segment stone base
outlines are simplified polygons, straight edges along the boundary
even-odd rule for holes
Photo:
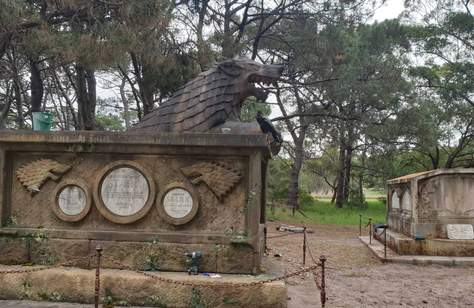
[[[437,264],[435,265],[453,266],[474,267],[474,257],[464,257],[442,256],[411,255],[402,255],[398,254],[390,248],[387,248],[387,255],[385,258],[384,247],[383,243],[377,240],[378,239],[373,239],[370,241],[368,236],[360,236],[359,238],[370,250],[377,258],[383,262],[392,263],[408,264],[419,265],[430,265]]]
[[[90,268],[91,260],[87,257],[96,254],[96,248],[99,244],[103,249],[103,268],[121,268],[125,267],[138,270],[142,270],[187,271],[188,266],[185,252],[201,251],[203,255],[200,265],[200,270],[207,272],[230,273],[242,273],[255,274],[259,272],[260,259],[251,246],[243,244],[193,244],[173,243],[154,241],[147,242],[115,241],[52,238],[37,236],[24,237],[0,235],[0,264],[23,264],[28,263],[40,265],[46,265],[70,262],[68,265],[86,269]]]
[[[460,240],[438,239],[432,239],[416,240],[405,235],[393,231],[387,230],[387,240],[388,246],[399,254],[404,255],[417,255],[440,256],[474,257],[474,240]]]
[[[101,271],[101,304],[110,301],[117,305],[130,305],[164,307],[193,307],[200,304],[206,307],[287,307],[287,290],[285,284],[281,281],[251,286],[242,286],[238,283],[247,283],[259,280],[259,277],[242,275],[224,274],[218,278],[212,278],[202,275],[190,276],[185,273],[161,272],[154,272],[153,275],[184,283],[193,282],[205,285],[196,287],[159,281],[136,272],[121,270],[106,269]],[[37,272],[18,274],[0,274],[0,299],[21,299],[65,302],[94,303],[95,270],[87,270],[75,268],[55,268]],[[19,269],[29,269],[33,267],[9,266],[1,265],[0,271],[7,271]]]

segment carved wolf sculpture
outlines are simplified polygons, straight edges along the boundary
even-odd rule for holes
[[[202,182],[204,182],[208,187],[220,201],[229,193],[240,180],[242,176],[240,171],[233,168],[222,162],[204,162],[193,164],[193,165],[181,168],[181,170],[186,177],[190,180],[192,184],[196,185]]]
[[[27,190],[33,193],[40,191],[40,187],[49,179],[56,181],[60,179],[62,175],[68,171],[72,167],[69,165],[62,164],[54,160],[48,159],[40,159],[35,161],[28,163],[20,167],[16,172],[18,179]]]
[[[256,88],[254,84],[260,82],[264,84],[269,84],[280,77],[283,67],[276,65],[263,65],[247,58],[237,58],[221,62],[214,68],[202,73],[177,90],[171,98],[162,104],[154,111],[144,117],[140,123],[133,127],[131,131],[168,132],[204,132],[228,120],[238,121],[243,101],[250,95],[264,101],[268,95],[262,90]]]

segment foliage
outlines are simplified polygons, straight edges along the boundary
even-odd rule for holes
[[[189,307],[192,308],[206,308],[207,306],[203,300],[201,291],[195,288],[192,289],[191,298],[189,303]]]
[[[365,208],[344,206],[343,208],[337,208],[332,205],[328,199],[318,199],[317,201],[302,207],[303,214],[297,211],[294,217],[291,213],[291,210],[285,207],[280,207],[275,209],[275,213],[274,215],[268,207],[267,210],[267,215],[268,219],[297,224],[324,224],[347,225],[359,225],[359,215],[363,214],[363,222],[366,222],[370,216],[374,222],[384,222],[386,218],[386,207],[384,202],[376,199],[371,199],[367,200],[367,207]]]
[[[146,258],[143,270],[146,271],[159,271],[160,267],[159,264],[160,258],[159,260],[159,255],[153,254],[149,254],[151,255],[147,255]]]

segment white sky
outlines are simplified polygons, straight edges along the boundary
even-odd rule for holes
[[[378,22],[382,21],[386,19],[392,19],[397,18],[404,8],[404,0],[387,0],[386,3],[377,10],[376,11],[373,19]]]

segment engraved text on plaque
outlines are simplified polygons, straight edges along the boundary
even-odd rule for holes
[[[145,205],[149,197],[149,188],[147,180],[140,172],[133,168],[127,167],[120,167],[107,174],[105,178],[103,179],[100,192],[101,192],[101,197],[106,208],[115,215],[124,216],[130,216],[135,214],[141,210]]]
[[[163,200],[163,206],[165,211],[170,217],[178,219],[186,216],[192,211],[193,207],[193,200],[191,194],[187,190],[180,188],[173,188],[167,192]]]
[[[58,198],[58,203],[59,207],[64,214],[73,216],[78,215],[86,208],[86,195],[84,191],[81,187],[74,185],[66,185],[60,192]]]

